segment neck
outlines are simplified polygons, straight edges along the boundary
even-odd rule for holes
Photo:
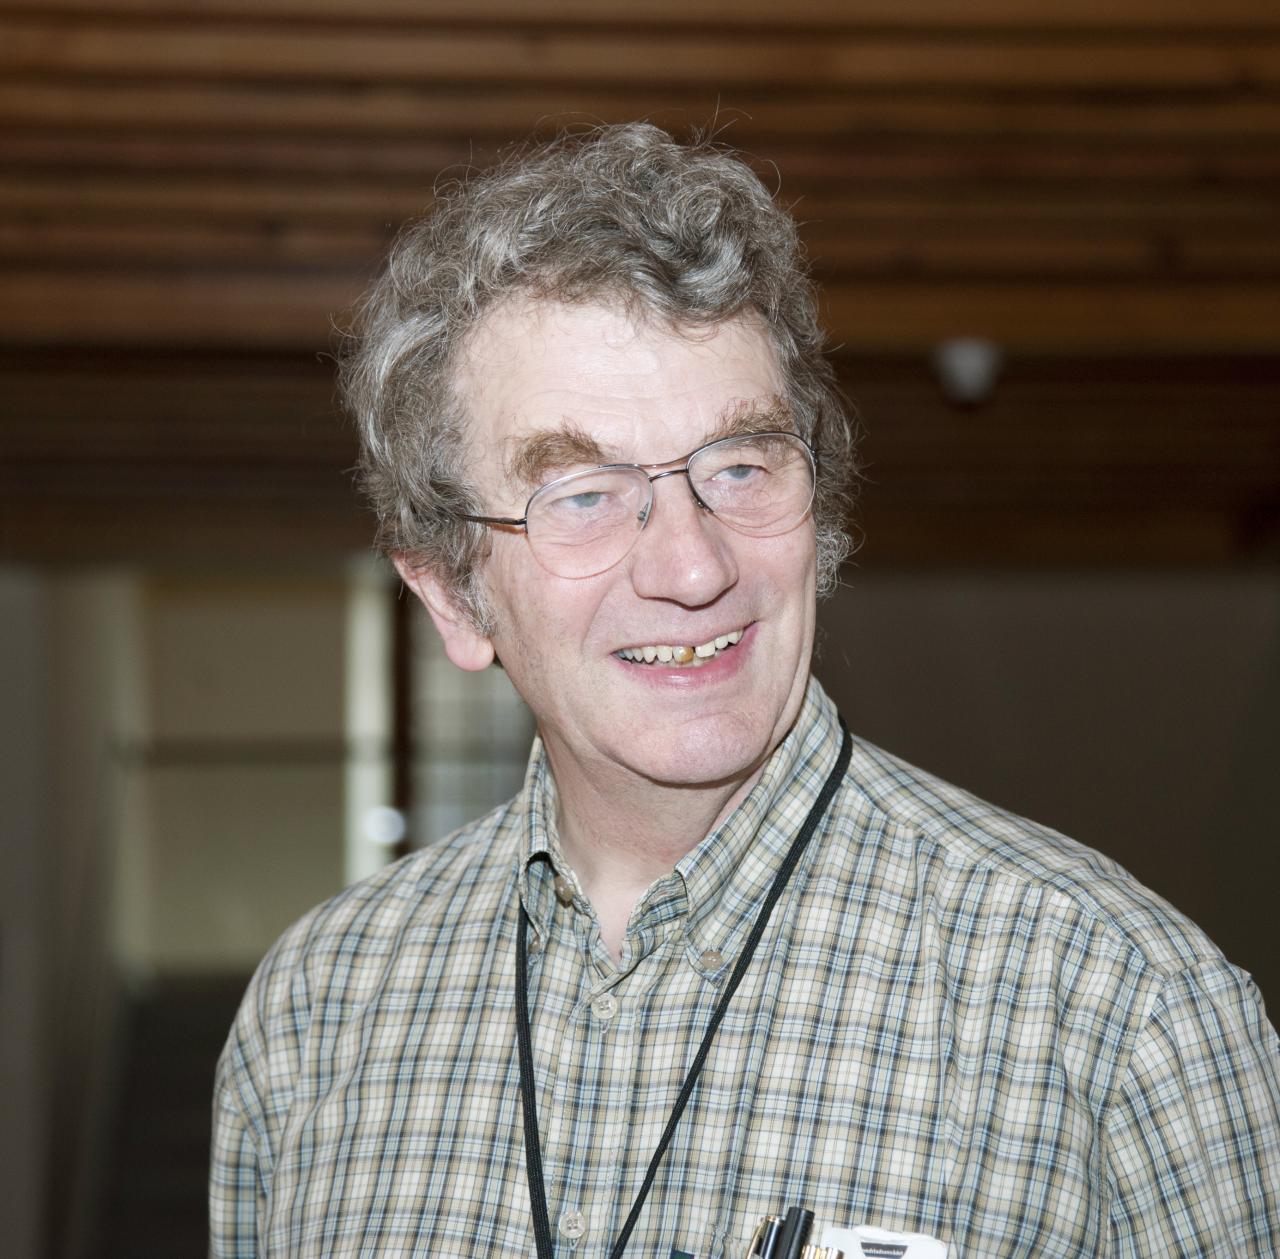
[[[573,765],[558,767],[549,752],[557,788],[559,843],[596,912],[604,944],[616,962],[619,958],[631,912],[652,883],[666,875],[736,807],[759,778],[760,766],[752,766],[744,776],[718,783],[674,786],[617,775],[589,775],[573,772]]]

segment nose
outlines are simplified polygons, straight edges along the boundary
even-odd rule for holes
[[[654,479],[651,515],[630,555],[630,577],[636,593],[645,598],[666,599],[691,607],[704,606],[735,585],[738,579],[738,568],[730,533],[712,514],[698,505],[686,476],[666,474]]]

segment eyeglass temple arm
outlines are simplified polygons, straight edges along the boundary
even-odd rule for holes
[[[527,518],[508,518],[477,515],[460,512],[456,514],[458,518],[472,522],[478,523],[516,527],[527,527]]]

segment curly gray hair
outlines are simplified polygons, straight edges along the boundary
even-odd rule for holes
[[[703,139],[684,146],[651,124],[600,127],[513,152],[487,171],[437,188],[431,211],[401,229],[385,268],[358,310],[339,370],[344,400],[360,432],[360,480],[379,520],[378,546],[433,570],[480,629],[492,628],[476,569],[487,550],[487,529],[458,518],[460,513],[482,514],[464,463],[466,417],[452,387],[453,368],[468,333],[500,299],[516,294],[561,302],[616,301],[680,330],[715,324],[751,311],[761,318],[778,354],[786,383],[785,401],[800,432],[819,451],[815,511],[819,592],[833,590],[840,563],[851,549],[846,524],[854,476],[853,430],[824,353],[814,291],[793,220],[740,157]]]

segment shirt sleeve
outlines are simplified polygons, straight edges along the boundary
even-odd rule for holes
[[[265,1204],[268,1175],[264,1126],[255,1099],[237,1026],[233,1030],[218,1064],[213,1100],[209,1190],[209,1254],[212,1259],[257,1259],[259,1222]]]
[[[1111,1253],[1119,1259],[1177,1254],[1274,1256],[1280,1253],[1280,1044],[1266,1017],[1261,998],[1249,977],[1222,961],[1207,961],[1166,979],[1138,1038],[1107,1123]]]
[[[265,1214],[273,1162],[269,1105],[274,1095],[268,1087],[270,1052],[261,1019],[273,993],[273,950],[263,962],[244,995],[215,1073],[209,1169],[209,1253],[212,1259],[258,1259],[260,1226]]]

